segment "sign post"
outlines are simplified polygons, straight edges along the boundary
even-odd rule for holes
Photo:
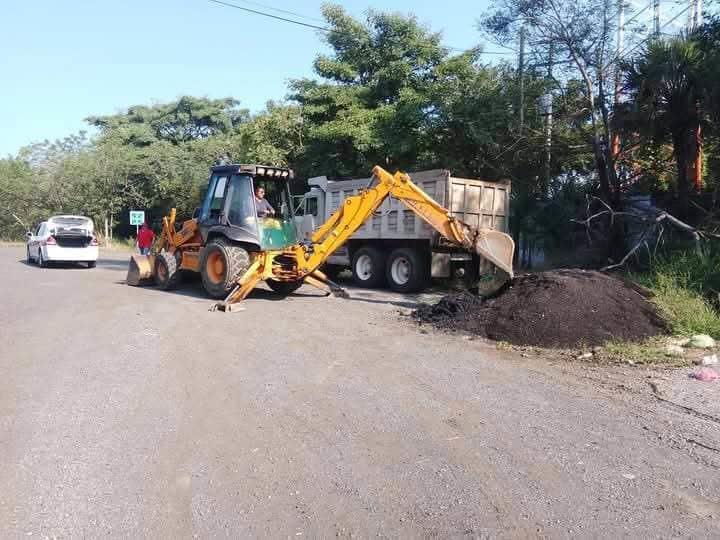
[[[130,225],[136,225],[136,238],[137,236],[139,226],[145,222],[145,212],[142,210],[130,210],[129,215]]]

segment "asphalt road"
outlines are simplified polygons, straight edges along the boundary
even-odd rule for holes
[[[654,374],[640,369],[619,371],[506,352],[482,341],[421,331],[397,312],[413,300],[377,292],[351,290],[352,300],[323,298],[310,289],[283,301],[266,291],[255,291],[239,314],[212,313],[197,283],[175,293],[123,285],[127,254],[104,253],[96,269],[33,267],[22,262],[23,249],[0,247],[0,374],[0,537],[293,537],[672,537],[718,537],[720,533],[720,419],[655,398],[643,379]]]

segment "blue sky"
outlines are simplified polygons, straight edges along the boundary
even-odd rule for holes
[[[83,121],[86,116],[112,113],[132,105],[168,101],[184,94],[213,97],[233,96],[251,110],[260,110],[268,99],[280,99],[285,96],[287,79],[312,75],[312,60],[325,47],[317,31],[213,4],[205,0],[34,0],[30,2],[4,3],[0,26],[0,69],[4,76],[0,91],[0,156],[12,154],[31,142],[63,137],[86,127]],[[361,16],[368,7],[416,14],[420,21],[443,33],[447,46],[468,47],[482,41],[474,25],[487,2],[459,0],[441,3],[405,0],[345,0],[340,2],[353,15]],[[319,18],[322,1],[256,0],[261,3]],[[265,9],[239,0],[227,0],[254,9]]]

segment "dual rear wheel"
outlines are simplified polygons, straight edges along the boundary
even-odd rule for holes
[[[420,290],[426,286],[430,279],[427,255],[420,250],[406,247],[399,247],[387,253],[372,246],[366,246],[357,250],[353,257],[351,265],[354,280],[363,287],[376,288],[387,284],[391,290],[403,293],[415,292]]]

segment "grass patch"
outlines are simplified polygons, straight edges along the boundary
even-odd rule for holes
[[[682,357],[674,357],[666,355],[666,347],[670,342],[667,337],[656,337],[640,343],[624,342],[612,342],[606,343],[602,349],[601,355],[604,360],[608,360],[612,362],[618,362],[640,364],[655,364],[662,363],[674,365],[686,364],[688,362]]]
[[[720,338],[720,317],[717,310],[718,290],[720,286],[720,257],[684,252],[656,260],[650,272],[630,275],[632,279],[652,292],[651,300],[656,306],[674,334],[686,336],[697,334],[707,334],[715,338]]]

